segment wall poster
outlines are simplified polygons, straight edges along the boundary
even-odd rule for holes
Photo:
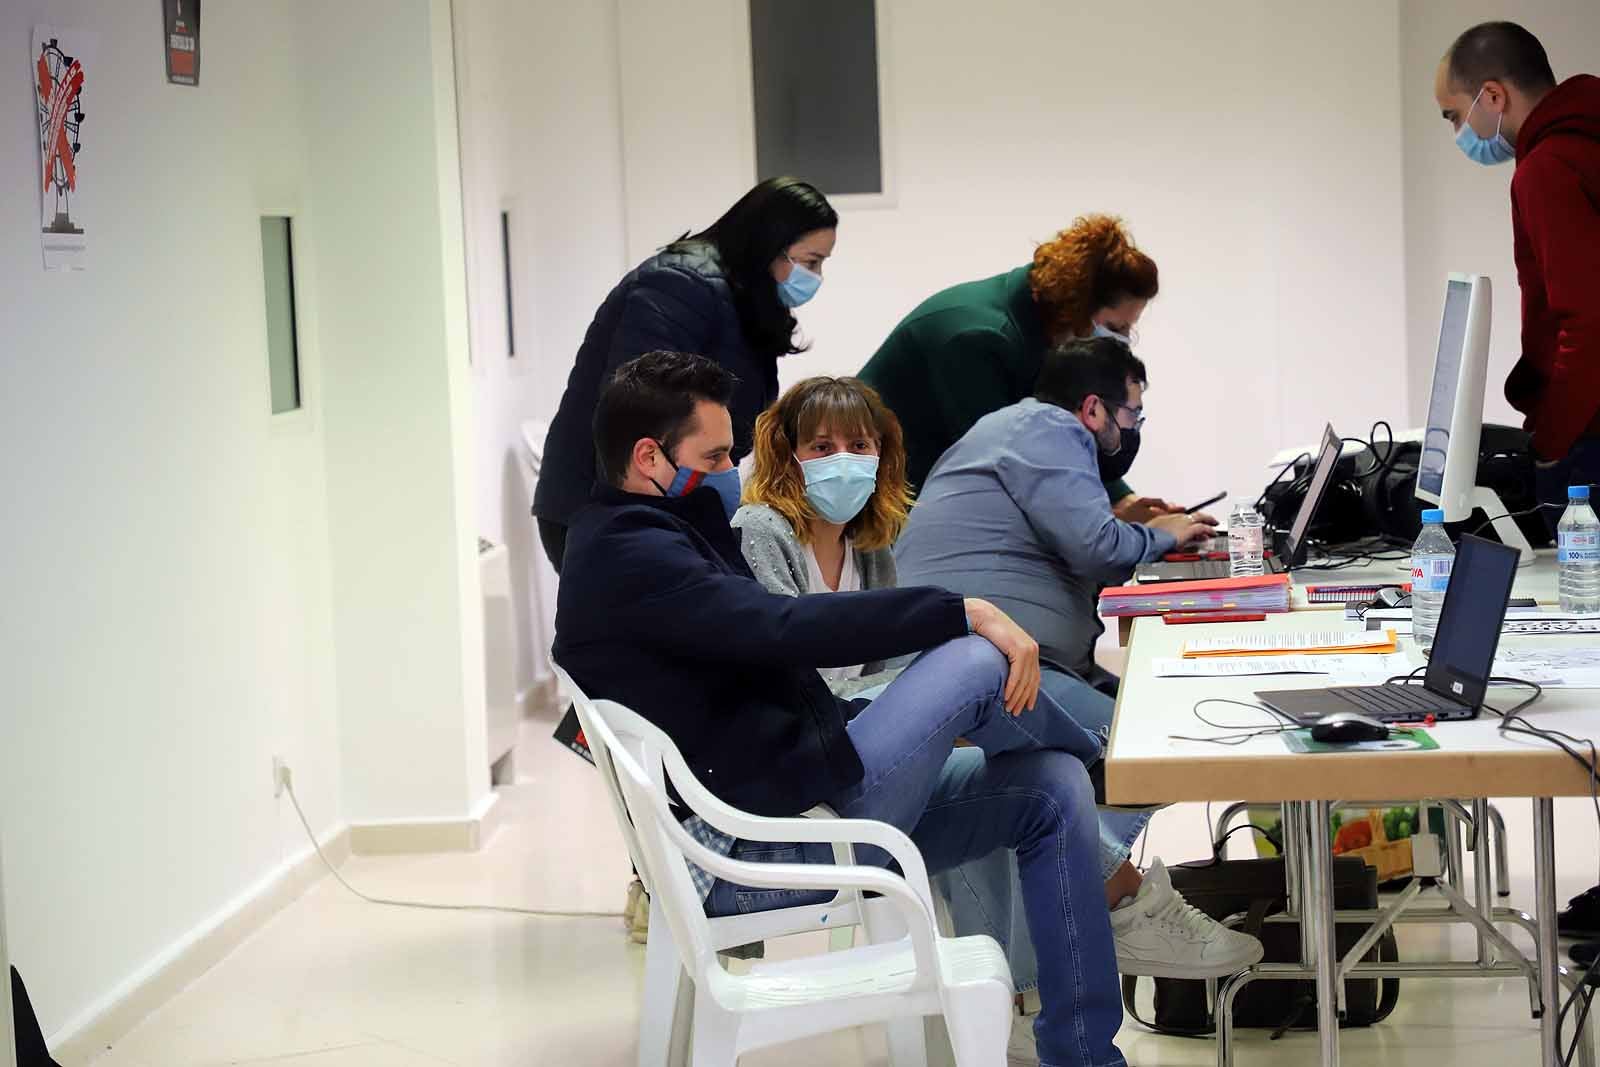
[[[87,237],[82,202],[81,131],[86,115],[82,107],[87,68],[82,53],[83,37],[39,26],[34,30],[31,78],[36,96],[41,164],[34,177],[41,192],[42,245],[45,270],[80,270],[85,268]]]
[[[163,0],[167,78],[170,83],[197,87],[200,71],[200,30],[201,0]]]

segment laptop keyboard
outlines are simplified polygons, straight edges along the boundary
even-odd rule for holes
[[[1226,560],[1203,560],[1179,563],[1174,565],[1183,569],[1172,572],[1172,576],[1181,577],[1185,580],[1212,580],[1230,577],[1230,563]],[[1263,570],[1265,574],[1279,573],[1284,569],[1276,556],[1265,560]]]
[[[1400,685],[1389,685],[1353,687],[1332,687],[1329,691],[1341,699],[1352,704],[1363,713],[1380,720],[1415,717],[1429,712],[1438,713],[1446,708],[1446,703],[1420,686]]]

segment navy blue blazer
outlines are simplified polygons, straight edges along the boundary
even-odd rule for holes
[[[955,593],[924,587],[793,597],[769,592],[752,577],[716,491],[703,487],[682,498],[646,497],[602,486],[570,525],[557,607],[554,658],[589,696],[620,702],[667,731],[697,776],[724,801],[758,815],[797,815],[860,781],[864,770],[844,727],[855,708],[834,696],[816,669],[887,659],[928,649],[968,633],[964,604]]]

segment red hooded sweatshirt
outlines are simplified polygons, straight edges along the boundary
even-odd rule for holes
[[[1505,382],[1505,396],[1512,406],[1526,415],[1525,428],[1532,432],[1534,452],[1544,460],[1563,458],[1579,437],[1600,433],[1600,78],[1579,74],[1558,85],[1531,111],[1516,138],[1516,169],[1511,184],[1515,260],[1522,297],[1522,356]]]

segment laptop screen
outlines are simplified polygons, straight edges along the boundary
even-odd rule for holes
[[[1475,707],[1482,705],[1520,555],[1517,549],[1465,534],[1461,539],[1437,627],[1436,635],[1425,678],[1426,688],[1439,695]]]
[[[1299,562],[1301,544],[1324,494],[1340,455],[1342,443],[1331,425],[1326,425],[1321,448],[1317,457],[1306,494],[1293,520],[1286,546],[1292,561]]]

